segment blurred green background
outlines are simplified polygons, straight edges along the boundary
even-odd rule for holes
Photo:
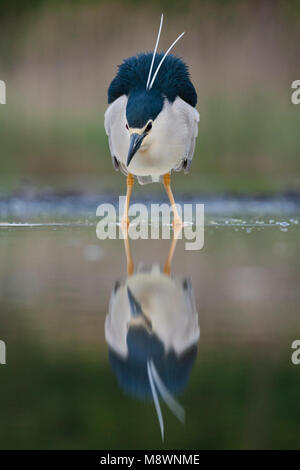
[[[0,2],[0,79],[5,81],[7,86],[7,105],[0,105],[0,126],[1,160],[0,193],[15,191],[24,181],[35,186],[51,185],[55,188],[79,188],[90,191],[117,190],[124,187],[125,183],[122,176],[113,170],[103,124],[107,87],[123,59],[136,53],[153,49],[161,12],[166,15],[160,46],[164,51],[180,31],[187,31],[186,37],[176,45],[176,53],[187,61],[198,95],[201,118],[197,148],[190,175],[185,177],[181,174],[175,176],[177,190],[200,192],[270,192],[299,189],[300,106],[291,104],[291,83],[299,77],[300,10],[298,1],[203,1],[181,0],[174,2],[167,0],[138,1],[94,0],[42,0],[20,1]],[[156,191],[154,185],[146,191]]]
[[[125,256],[122,241],[99,241],[96,237],[94,220],[85,212],[77,225],[51,225],[55,218],[52,212],[43,215],[41,220],[50,224],[30,226],[26,207],[5,194],[37,194],[31,188],[93,192],[111,191],[110,199],[125,191],[125,178],[113,169],[103,125],[107,88],[123,58],[153,49],[161,12],[166,16],[160,46],[164,51],[182,30],[188,34],[176,46],[176,53],[188,63],[198,96],[201,119],[195,156],[189,176],[174,174],[174,191],[194,195],[206,193],[269,194],[300,190],[300,107],[291,103],[291,83],[299,78],[300,10],[298,1],[178,0],[125,1],[107,0],[0,0],[0,77],[7,85],[7,105],[0,105],[0,203],[4,203],[0,240],[0,338],[7,343],[7,364],[0,369],[0,448],[162,448],[299,448],[300,410],[300,368],[291,364],[291,342],[300,336],[299,294],[299,214],[262,214],[255,205],[252,221],[228,208],[223,219],[214,213],[206,219],[204,250],[186,253],[181,242],[177,248],[173,266],[175,276],[192,278],[201,329],[198,357],[192,370],[189,385],[179,400],[187,411],[187,424],[183,428],[165,408],[166,440],[162,444],[153,404],[136,401],[122,392],[109,365],[104,333],[104,321],[115,280],[126,277]],[[169,248],[167,240],[134,242],[134,260],[145,264],[162,263]],[[143,196],[162,190],[161,185],[151,185],[137,189]],[[5,200],[14,201],[7,210]]]

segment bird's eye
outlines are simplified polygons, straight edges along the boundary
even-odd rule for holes
[[[129,128],[127,123],[126,122],[126,126],[125,126],[128,131]]]
[[[149,122],[145,129],[145,132],[149,132],[152,128],[152,122]]]

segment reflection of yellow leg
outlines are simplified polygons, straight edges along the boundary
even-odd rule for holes
[[[122,225],[121,226],[124,239],[124,243],[126,256],[127,262],[127,272],[128,276],[131,276],[132,275],[134,270],[134,266],[132,258],[129,240],[128,233],[128,226],[127,224],[125,225],[126,224]]]
[[[128,173],[127,178],[127,190],[126,199],[123,217],[122,218],[122,225],[124,225],[128,227],[129,223],[128,213],[130,201],[131,196],[134,183],[134,176],[130,173]]]
[[[173,226],[182,226],[182,221],[178,213],[175,203],[174,197],[171,189],[170,182],[171,180],[170,173],[168,173],[163,176],[163,180],[164,186],[170,201],[173,212]]]
[[[174,228],[174,234],[169,251],[168,256],[165,263],[164,268],[164,274],[169,275],[170,275],[171,271],[171,264],[175,250],[177,242],[182,230],[182,224],[180,225],[176,225]]]

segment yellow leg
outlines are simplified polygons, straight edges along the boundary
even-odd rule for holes
[[[128,276],[131,276],[133,274],[134,270],[134,266],[132,257],[131,252],[129,240],[128,233],[128,227],[126,226],[127,227],[123,230],[127,231],[127,233],[124,234],[124,240],[125,250],[127,262],[127,272]]]
[[[177,241],[182,230],[182,225],[178,225],[174,227],[174,233],[173,237],[169,251],[164,267],[164,272],[166,275],[170,275],[171,271],[171,264],[174,254],[177,242]]]
[[[182,221],[178,213],[175,202],[173,194],[171,189],[170,182],[171,180],[170,173],[168,173],[163,176],[163,180],[164,186],[168,196],[173,212],[173,226],[182,226]]]
[[[131,196],[134,183],[134,176],[130,173],[128,173],[127,178],[127,191],[125,204],[124,213],[122,219],[122,225],[128,227],[129,223],[128,213],[130,201]]]

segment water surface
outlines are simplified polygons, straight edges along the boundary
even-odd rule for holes
[[[7,343],[7,364],[0,366],[0,401],[1,405],[0,448],[96,448],[100,449],[129,448],[198,448],[299,448],[300,416],[299,406],[300,386],[300,367],[291,363],[291,343],[300,337],[299,300],[300,262],[299,251],[300,216],[295,207],[280,211],[278,205],[272,210],[259,205],[260,210],[238,212],[238,207],[224,204],[222,213],[210,207],[206,214],[204,248],[200,251],[184,251],[184,240],[178,241],[172,265],[171,276],[183,290],[189,281],[194,295],[201,335],[192,353],[189,347],[186,361],[180,364],[168,361],[168,373],[161,373],[173,396],[185,411],[185,424],[181,423],[169,409],[164,400],[160,400],[164,426],[164,443],[152,395],[143,398],[124,383],[133,373],[125,370],[123,383],[118,366],[109,359],[110,348],[105,335],[105,321],[112,292],[116,285],[127,285],[126,257],[122,240],[99,241],[96,236],[96,217],[84,210],[66,219],[60,210],[32,212],[25,217],[12,211],[2,212],[0,228],[0,293],[1,311],[0,338]],[[170,240],[138,240],[130,242],[136,272],[159,272],[158,266],[163,267],[170,245]],[[139,338],[127,343],[137,349]],[[184,336],[183,349],[189,342]],[[149,383],[144,394],[149,395]]]

